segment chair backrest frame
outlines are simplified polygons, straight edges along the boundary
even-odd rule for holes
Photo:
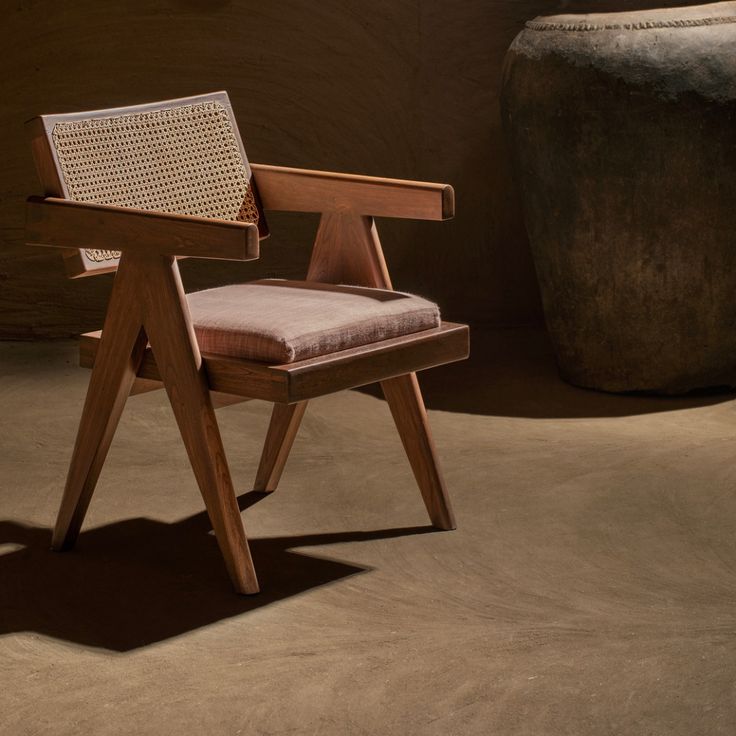
[[[247,187],[253,198],[257,216],[260,238],[267,237],[268,231],[254,178],[248,161],[229,98],[225,91],[123,107],[60,114],[42,115],[29,120],[26,124],[37,172],[46,196],[72,199],[64,174],[54,137],[54,129],[60,124],[90,121],[166,111],[214,102],[224,110],[238,148],[247,179]],[[71,278],[107,273],[116,270],[119,262],[119,255],[113,251],[91,251],[76,248],[62,251],[67,274]],[[94,203],[94,197],[85,199]],[[114,250],[114,242],[109,246]]]

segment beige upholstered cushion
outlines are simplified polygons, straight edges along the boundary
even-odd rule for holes
[[[439,310],[436,305],[422,298],[405,293],[376,289],[285,280],[263,280],[197,292],[187,295],[196,337],[203,352],[277,363],[289,363],[439,326]]]

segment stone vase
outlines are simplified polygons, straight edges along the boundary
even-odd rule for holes
[[[562,376],[572,384],[614,392],[639,391],[679,393],[703,387],[736,386],[736,1],[694,7],[626,13],[542,17],[528,23],[512,44],[505,63],[502,111],[523,198],[525,216],[547,320]]]

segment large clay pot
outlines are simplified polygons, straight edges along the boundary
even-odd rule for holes
[[[513,42],[505,64],[503,114],[523,195],[525,217],[542,294],[546,318],[563,377],[574,384],[610,391],[648,391],[675,393],[708,386],[736,386],[736,1],[692,7],[639,12],[536,18]]]

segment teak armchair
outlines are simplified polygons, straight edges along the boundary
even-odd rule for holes
[[[373,216],[442,220],[454,216],[453,189],[446,185],[248,164],[227,95],[222,92],[140,106],[34,118],[28,125],[36,166],[46,195],[27,200],[27,243],[60,248],[72,278],[117,270],[102,331],[81,336],[81,365],[93,368],[52,544],[59,551],[74,545],[128,394],[165,387],[232,582],[238,593],[257,593],[258,585],[213,407],[255,397],[275,403],[255,483],[256,491],[275,490],[309,398],[380,381],[433,525],[451,530],[455,524],[414,371],[468,357],[468,327],[440,321],[436,307],[423,299],[392,291]],[[175,259],[182,257],[251,260],[259,257],[259,240],[267,234],[264,209],[322,213],[305,283],[268,280],[185,295]]]

